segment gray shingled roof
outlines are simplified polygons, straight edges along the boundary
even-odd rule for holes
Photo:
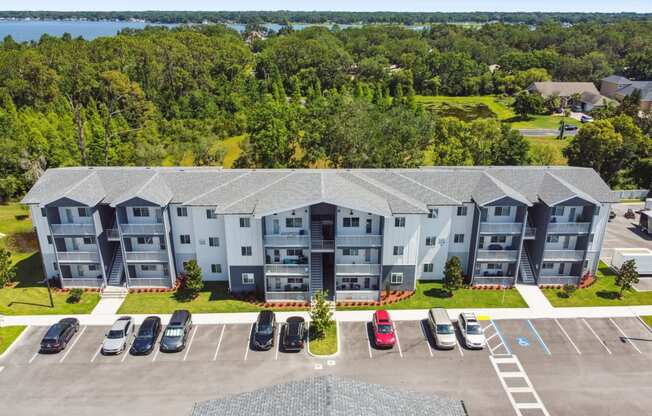
[[[528,90],[534,90],[539,92],[544,97],[548,97],[556,94],[561,97],[569,97],[574,94],[593,93],[591,94],[600,95],[599,92],[594,84],[590,82],[535,82],[528,87]]]
[[[196,403],[192,409],[191,416],[239,416],[243,415],[274,416],[282,415],[293,416],[368,416],[391,415],[432,416],[467,416],[463,402],[427,393],[421,393],[406,391],[393,387],[366,383],[350,379],[333,376],[323,376],[273,386],[250,392],[235,395],[225,398]]]
[[[631,82],[628,78],[618,75],[612,75],[602,79],[602,81],[605,81],[618,84],[626,84]]]
[[[481,205],[506,197],[531,205],[540,200],[552,204],[568,197],[577,196],[588,201],[611,202],[617,201],[610,189],[593,169],[574,167],[426,167],[418,169],[321,169],[233,170],[214,168],[192,168],[78,167],[48,169],[23,199],[23,203],[43,206],[62,198],[68,198],[85,205],[108,204],[115,206],[133,199],[141,199],[162,206],[172,202],[194,206],[214,206],[219,214],[249,214],[260,216],[322,202],[387,216],[394,214],[427,213],[430,206],[453,205],[474,201]]]
[[[652,101],[652,81],[630,81],[627,85],[623,87],[616,91],[616,94],[621,94],[627,96],[631,95],[635,90],[641,90],[641,101]]]

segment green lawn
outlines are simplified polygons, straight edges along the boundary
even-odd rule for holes
[[[338,307],[337,310],[398,309],[427,309],[435,307],[452,308],[524,308],[528,306],[516,289],[496,290],[483,290],[461,289],[455,292],[453,296],[449,297],[447,292],[443,290],[442,284],[438,282],[417,282],[417,287],[414,295],[409,298],[393,304],[389,304],[381,306],[366,306]]]
[[[240,135],[227,138],[220,142],[219,146],[226,150],[226,154],[223,161],[223,168],[231,168],[241,153],[240,144],[244,140],[244,135]]]
[[[264,308],[244,301],[234,299],[228,295],[227,288],[227,284],[223,282],[207,282],[204,289],[197,298],[189,300],[176,292],[158,293],[130,293],[121,306],[118,313],[125,314],[170,313],[178,309],[186,309],[193,313],[223,313],[246,312],[258,312]],[[306,308],[284,308],[281,310],[301,310]]]
[[[599,269],[597,275],[597,281],[589,287],[584,289],[579,289],[569,298],[564,298],[561,290],[555,289],[543,289],[542,291],[554,307],[610,306],[621,306],[644,305],[652,304],[652,292],[638,292],[634,290],[629,291],[624,294],[622,299],[618,299],[619,287],[615,285],[615,274],[604,262],[600,262]]]
[[[2,355],[11,345],[18,337],[27,326],[8,326],[6,327],[0,327],[0,355]]]
[[[652,316],[642,316],[643,321],[650,327],[652,328]]]
[[[337,324],[334,322],[325,332],[324,336],[320,338],[316,338],[311,325],[309,332],[309,351],[314,355],[322,355],[326,356],[336,354],[338,349],[337,334]]]
[[[546,150],[550,151],[552,158],[550,165],[567,165],[567,160],[563,155],[563,149],[568,145],[568,139],[560,140],[555,137],[533,137],[527,136],[526,139],[530,144],[530,154],[534,161],[539,160],[537,153]]]
[[[559,129],[559,123],[563,118],[568,125],[575,125],[579,126],[580,122],[574,119],[567,117],[548,115],[532,115],[526,120],[521,120],[520,118],[516,117],[504,121],[510,122],[512,128],[517,129]]]

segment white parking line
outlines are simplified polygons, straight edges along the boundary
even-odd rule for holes
[[[275,360],[278,360],[279,351],[281,346],[280,345],[280,335],[282,326],[280,323],[278,326],[277,335],[276,333],[277,338],[275,346],[276,351],[275,352]]]
[[[403,355],[401,347],[399,338],[397,329],[395,325],[393,324],[396,341],[398,348],[400,357],[403,358]]]
[[[581,318],[581,319],[592,333],[598,340],[603,346],[610,355],[612,354],[612,353],[603,341],[597,334],[584,318]]]
[[[188,355],[191,349],[193,341],[197,331],[198,327],[199,326],[195,326],[193,329],[193,333],[192,334],[189,342],[184,355],[183,360],[184,361],[186,361]]]
[[[635,344],[624,332],[616,323],[612,318],[608,318],[612,323],[618,330],[621,334],[625,340],[625,342],[629,343],[639,354],[643,354],[640,350]]]
[[[216,348],[215,353],[213,357],[213,361],[216,361],[219,351],[223,337],[226,325],[222,325],[222,327],[218,343]]]
[[[365,333],[365,336],[367,339],[368,350],[370,358],[373,358],[372,354],[371,341],[369,337],[368,330],[368,324],[365,322],[363,326],[363,329]]]
[[[35,352],[33,356],[32,356],[28,362],[28,364],[31,364],[36,358],[39,354],[39,351]]]
[[[251,334],[253,330],[253,323],[252,326],[250,330],[249,335],[247,338],[246,348],[244,356],[244,362],[245,360],[246,362],[251,343]]]
[[[65,353],[61,358],[59,361],[61,364],[72,350],[81,337],[85,331],[87,327],[85,325],[80,332],[77,335],[75,339],[71,345],[67,348]]]
[[[507,395],[511,405],[518,416],[522,416],[521,409],[537,409],[546,416],[550,416],[544,405],[516,355],[510,355],[499,358],[492,356],[489,357],[491,362],[504,390]],[[514,393],[530,393],[534,399],[534,402],[524,403],[517,403]],[[527,387],[508,387],[506,380],[508,378],[522,378]],[[517,365],[518,371],[502,372],[499,367],[498,364],[512,364]]]
[[[433,357],[434,356],[430,343],[423,321],[421,321],[420,324],[421,328],[428,351],[431,357]]]
[[[538,332],[532,322],[528,319],[527,321],[530,328],[535,335],[537,337],[540,344],[544,349],[547,354],[547,355],[551,355],[551,352]]]
[[[4,367],[2,366],[0,366],[0,374],[4,369]]]
[[[156,349],[152,360],[152,362],[156,362],[155,361],[159,353],[160,349],[160,345],[159,344],[159,348],[156,348],[156,344],[154,347]]]
[[[125,348],[122,352],[122,357],[120,361],[123,363],[129,354],[129,344],[127,343],[125,344]]]
[[[93,363],[100,352],[102,348],[102,344],[100,344],[100,345],[91,359],[90,362]]]
[[[557,324],[570,343],[574,348],[579,355],[581,355],[582,354],[580,350],[573,341],[567,332],[563,327],[559,321],[555,318],[554,320]]]

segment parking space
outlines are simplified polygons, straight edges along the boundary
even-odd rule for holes
[[[541,354],[549,355],[551,352],[530,320],[502,320],[498,322],[493,322],[502,335],[503,342],[505,342],[510,352],[518,355]]]
[[[395,324],[395,330],[398,335],[402,354],[404,358],[411,359],[429,358],[434,356],[434,351],[430,342],[430,332],[425,321],[397,321]]]
[[[613,321],[623,333],[628,342],[632,343],[641,353],[648,354],[652,354],[652,333],[649,328],[642,323],[638,318],[612,318]]]
[[[608,349],[610,354],[631,354],[637,352],[636,348],[620,333],[617,326],[612,319],[586,319],[586,323],[592,328],[595,333],[600,339],[604,346]]]
[[[339,325],[341,354],[339,354],[341,359],[349,359],[353,360],[364,359],[369,359],[373,357],[369,335],[366,322],[340,322]]]

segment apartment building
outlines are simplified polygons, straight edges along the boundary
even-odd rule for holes
[[[206,281],[225,281],[232,293],[257,293],[269,301],[308,300],[316,290],[325,289],[336,300],[377,300],[382,289],[413,290],[417,280],[442,280],[446,261],[455,255],[461,260],[468,283],[511,285],[518,280],[533,283],[577,283],[584,273],[596,270],[613,194],[593,169],[570,167],[442,167],[411,169],[303,170],[234,170],[211,168],[78,167],[47,170],[22,201],[30,207],[41,250],[45,275],[65,287],[171,287],[190,259],[197,260]]]

